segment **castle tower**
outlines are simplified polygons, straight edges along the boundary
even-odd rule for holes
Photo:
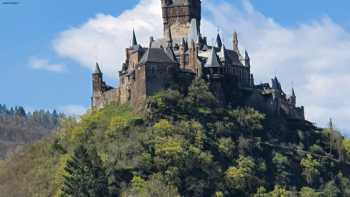
[[[172,35],[172,39],[179,39],[187,37],[190,27],[192,19],[195,19],[198,31],[200,31],[201,9],[201,0],[161,0],[162,10],[164,29],[164,37],[168,40],[169,35]]]
[[[293,87],[292,89],[292,94],[290,98],[290,102],[294,108],[296,105],[296,97],[295,92]]]
[[[245,66],[250,67],[251,66],[250,62],[250,58],[247,50],[245,50],[245,57],[244,58],[245,62]]]
[[[238,36],[237,32],[234,32],[233,35],[233,50],[237,52],[239,52],[239,51],[238,44],[239,46]]]
[[[104,84],[103,79],[103,75],[97,62],[96,65],[94,72],[92,74],[92,94],[91,101],[92,107],[98,107],[98,103],[102,96],[103,92]]]
[[[183,37],[181,44],[179,48],[179,61],[180,67],[181,69],[185,69],[186,61],[186,57],[185,53],[187,49],[186,42]]]
[[[102,93],[103,87],[103,75],[101,71],[98,63],[96,63],[96,66],[94,72],[92,74],[93,95],[95,95],[101,93]]]

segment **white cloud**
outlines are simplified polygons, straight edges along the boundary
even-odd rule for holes
[[[212,1],[203,1],[205,14],[202,24],[202,33],[208,36],[209,42],[214,38],[218,27],[222,32],[227,47],[231,47],[231,37],[234,30],[238,31],[240,39],[240,46],[247,48],[252,59],[252,68],[257,81],[267,81],[276,74],[282,81],[286,89],[290,89],[293,82],[297,93],[299,104],[305,105],[307,117],[323,126],[331,116],[335,120],[339,128],[350,130],[350,123],[348,119],[350,112],[350,104],[345,102],[345,98],[350,98],[350,70],[348,66],[350,59],[348,52],[350,48],[350,33],[327,17],[292,27],[287,27],[280,24],[273,19],[258,12],[248,0],[242,0],[242,6],[235,6],[228,1],[221,0],[219,4]],[[103,71],[110,77],[117,78],[117,72],[121,67],[125,54],[124,48],[130,45],[132,28],[135,28],[138,38],[143,45],[147,45],[149,36],[161,37],[162,31],[162,24],[160,4],[160,0],[141,0],[135,8],[125,11],[117,17],[109,15],[99,14],[81,26],[62,32],[54,42],[55,51],[61,56],[70,58],[91,69],[96,61],[101,62]]]
[[[125,48],[130,46],[133,27],[135,29],[138,41],[146,47],[150,36],[159,37],[162,35],[162,23],[160,5],[160,0],[142,0],[134,9],[125,11],[117,17],[111,16],[112,15],[99,14],[95,17],[84,24],[78,27],[70,29],[61,33],[55,41],[53,42],[55,50],[60,56],[70,58],[77,61],[83,66],[93,69],[96,61],[100,62],[101,68],[107,75],[107,76],[115,78],[125,59]]]
[[[68,106],[64,106],[60,108],[60,112],[61,111],[66,115],[76,117],[78,117],[86,113],[87,112],[87,108],[83,106],[77,105],[66,105]]]
[[[46,59],[39,58],[35,57],[32,57],[30,60],[31,69],[32,68],[38,70],[45,70],[53,72],[63,72],[65,70],[65,66],[62,64],[52,64]]]

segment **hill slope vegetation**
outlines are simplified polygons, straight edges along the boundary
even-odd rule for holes
[[[148,99],[145,109],[136,112],[130,106],[111,105],[99,110],[91,110],[79,120],[66,119],[56,133],[41,142],[31,146],[8,160],[0,163],[0,192],[13,196],[153,196],[210,196],[222,197],[227,196],[299,196],[303,197],[324,196],[345,197],[350,195],[349,181],[350,171],[350,143],[333,129],[319,129],[306,121],[287,120],[276,117],[267,117],[251,108],[219,106],[203,80],[195,80],[185,93],[174,90],[164,91]]]
[[[63,116],[55,111],[51,112],[40,110],[42,111],[36,111],[32,113],[27,113],[23,107],[8,108],[4,105],[0,105],[0,160],[6,158],[15,152],[17,152],[24,146],[35,142],[50,134],[58,125],[59,121]]]

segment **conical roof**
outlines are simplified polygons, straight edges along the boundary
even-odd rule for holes
[[[219,48],[223,47],[222,46],[222,42],[221,38],[219,34],[217,34],[216,42],[216,46]]]
[[[217,55],[214,47],[213,47],[210,52],[209,56],[205,65],[205,67],[221,67],[221,65]]]
[[[132,46],[137,46],[138,45],[135,32],[133,28],[132,42]]]
[[[224,62],[226,59],[226,50],[225,45],[222,45],[219,56]]]
[[[238,36],[237,32],[234,32],[233,37],[233,50],[237,52],[238,50],[239,52],[238,45]]]
[[[101,70],[98,63],[96,63],[95,69],[93,73],[94,74],[102,74]]]

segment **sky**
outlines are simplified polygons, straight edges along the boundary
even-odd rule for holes
[[[91,71],[96,61],[100,63],[107,82],[114,86],[118,84],[117,74],[124,59],[124,49],[130,45],[132,28],[136,31],[137,39],[146,46],[150,36],[161,37],[162,29],[160,0],[73,0],[52,0],[48,1],[36,0],[18,0],[18,5],[3,4],[4,0],[0,0],[0,66],[1,70],[0,85],[0,103],[10,106],[21,105],[31,110],[40,109],[55,109],[70,114],[82,114],[90,106],[91,86]],[[278,76],[287,95],[294,86],[298,98],[297,103],[305,106],[307,118],[320,126],[325,126],[330,118],[334,119],[336,125],[342,132],[350,136],[350,103],[345,99],[350,97],[350,13],[345,9],[350,7],[350,1],[344,0],[331,1],[327,0],[287,0],[283,1],[269,0],[203,0],[203,9],[202,32],[211,42],[219,30],[227,48],[231,47],[232,31],[238,31],[241,50],[247,49],[252,59],[252,70],[257,82],[269,82],[271,77]]]

